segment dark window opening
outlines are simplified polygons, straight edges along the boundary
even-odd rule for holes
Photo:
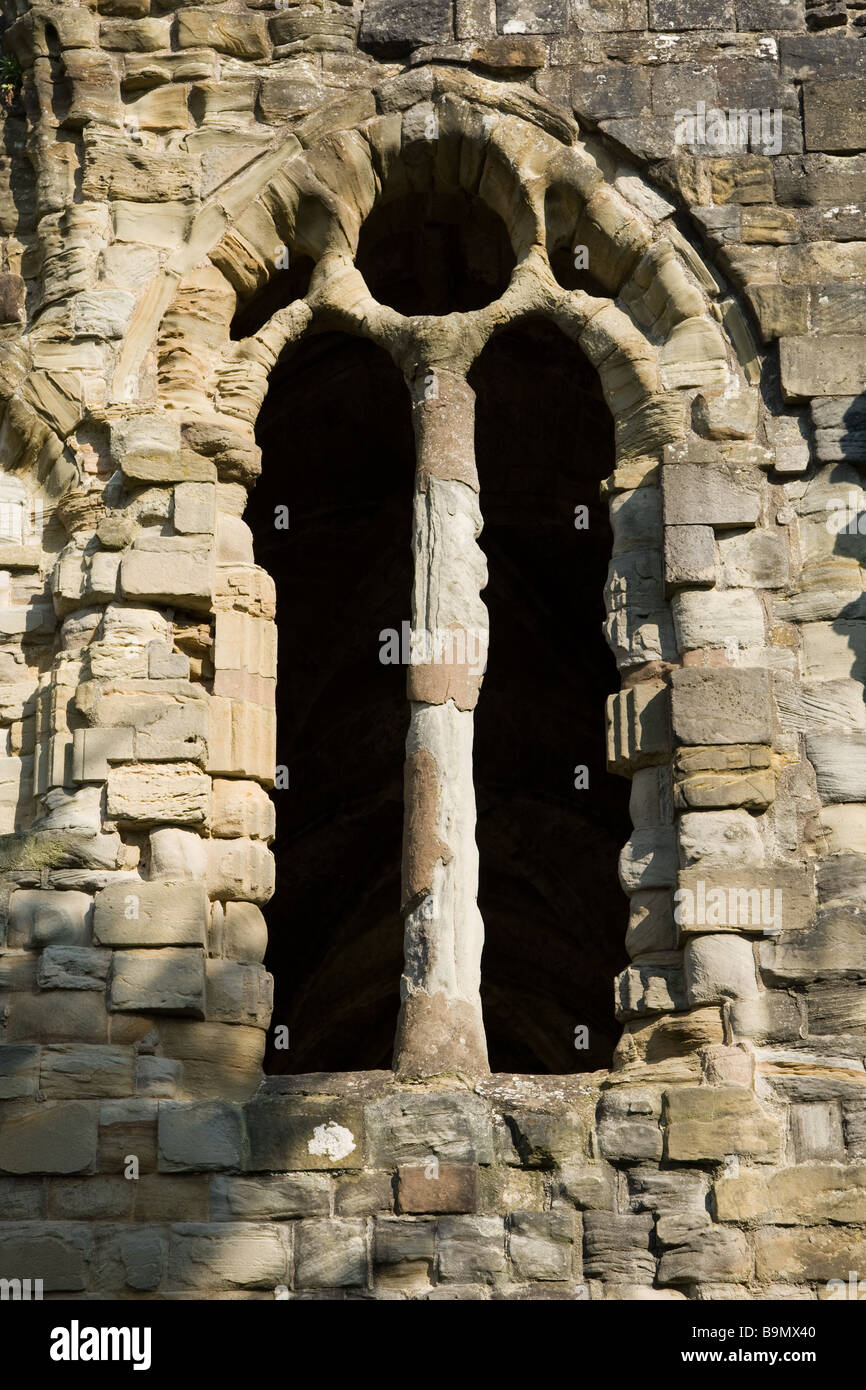
[[[562,1073],[608,1068],[620,1033],[613,1007],[613,978],[628,963],[624,948],[628,904],[617,878],[618,853],[631,831],[628,782],[605,771],[604,698],[620,686],[616,666],[602,633],[604,588],[612,543],[606,504],[599,499],[599,483],[614,467],[613,424],[593,369],[574,346],[549,324],[531,321],[494,336],[469,375],[477,395],[476,439],[484,529],[479,540],[488,557],[490,579],[483,596],[490,614],[490,655],[476,715],[475,756],[481,911],[486,926],[481,988],[491,1067],[495,1072]],[[575,530],[574,508],[589,507],[589,529]],[[589,790],[575,790],[574,768],[588,767]],[[576,1050],[574,1029],[588,1028],[589,1050]]]
[[[499,298],[507,287],[516,260],[503,221],[479,199],[461,192],[448,194],[419,194],[379,204],[363,224],[355,262],[374,298],[406,315],[443,315],[455,311],[466,312],[481,308]]]
[[[307,295],[314,266],[312,259],[307,256],[290,257],[287,268],[275,270],[264,286],[239,308],[232,322],[230,335],[233,340],[239,340],[254,334],[280,309]]]
[[[399,913],[404,745],[408,721],[404,668],[381,664],[379,633],[408,617],[411,588],[411,509],[414,451],[408,390],[389,358],[371,343],[330,333],[306,339],[275,369],[257,427],[264,465],[245,516],[255,535],[256,559],[275,579],[278,605],[277,762],[289,769],[289,789],[275,791],[277,892],[265,910],[270,935],[266,965],[275,977],[275,1001],[266,1070],[284,1073],[388,1068],[391,1064],[402,967],[402,932]],[[275,1027],[289,1027],[289,1050],[274,1049]],[[275,529],[275,507],[289,507],[289,530]]]

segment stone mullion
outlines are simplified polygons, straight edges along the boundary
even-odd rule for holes
[[[482,526],[474,454],[474,394],[462,375],[447,370],[421,371],[412,384],[417,463],[413,512],[414,585],[408,690],[411,714],[406,746],[402,908],[405,954],[394,1068],[402,1075],[479,1074],[488,1069],[480,996],[480,966],[484,930],[477,904],[478,870],[472,766],[473,721],[487,649],[488,615],[479,595],[486,582],[486,562],[476,540]]]

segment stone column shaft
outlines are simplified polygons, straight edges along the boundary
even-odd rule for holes
[[[411,650],[407,684],[412,713],[406,746],[404,843],[402,885],[405,955],[395,1059],[400,1075],[479,1074],[488,1070],[479,988],[483,926],[477,904],[478,875],[472,757],[474,711],[486,662],[489,619],[479,594],[487,582],[486,560],[476,540],[482,528],[474,453],[474,394],[461,374],[429,369],[412,382],[417,461],[413,515],[414,576]]]

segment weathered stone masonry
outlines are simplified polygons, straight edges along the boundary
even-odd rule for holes
[[[243,1297],[504,1298],[825,1298],[827,1281],[866,1267],[866,725],[861,462],[865,462],[866,51],[859,7],[750,0],[458,0],[162,6],[138,0],[97,4],[5,5],[4,49],[21,63],[20,92],[8,88],[2,162],[0,605],[0,801],[4,920],[0,933],[0,1277],[41,1277],[53,1297]],[[602,483],[614,529],[606,632],[623,677],[607,709],[610,768],[632,779],[633,833],[620,858],[631,966],[615,982],[624,1035],[609,1075],[490,1077],[478,993],[480,948],[470,740],[478,677],[432,665],[411,670],[403,888],[406,965],[394,1072],[261,1080],[271,1000],[262,909],[273,889],[275,594],[242,517],[261,462],[253,431],[275,361],[306,333],[330,327],[373,340],[393,357],[411,394],[416,440],[413,623],[458,631],[486,629],[470,366],[496,329],[537,316],[555,324],[596,367],[616,428],[616,470]],[[479,199],[505,223],[517,265],[502,297],[474,313],[407,319],[373,300],[355,263],[360,228],[376,206],[429,189]],[[677,113],[698,103],[780,111],[781,148],[774,153],[677,145]],[[307,292],[240,341],[231,326],[289,253],[315,265]],[[585,245],[594,291],[564,289],[550,264]],[[741,915],[706,910],[720,889]],[[674,889],[703,906],[674,916]]]

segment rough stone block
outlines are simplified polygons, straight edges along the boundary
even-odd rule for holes
[[[357,1220],[334,1219],[330,1220],[301,1220],[296,1229],[295,1246],[295,1286],[300,1289],[332,1289],[363,1286],[367,1279],[367,1259],[364,1222]]]
[[[713,1227],[706,1213],[684,1215],[677,1214],[661,1217],[657,1224],[657,1237],[663,1249],[658,1272],[658,1283],[665,1285],[706,1283],[741,1284],[750,1278],[751,1258],[745,1235],[741,1232]]]
[[[327,1216],[330,1210],[331,1182],[326,1176],[317,1174],[295,1174],[290,1176],[276,1175],[259,1178],[224,1176],[213,1177],[211,1184],[210,1207],[212,1219],[219,1221],[256,1220],[261,1219],[279,1221],[300,1217]]]
[[[664,530],[664,572],[666,589],[670,590],[686,585],[708,586],[715,583],[716,567],[715,534],[712,527],[701,525],[667,525]]]
[[[115,1011],[176,1013],[202,1017],[204,1013],[205,972],[203,951],[191,947],[114,952],[109,993],[109,1007]]]
[[[846,153],[862,150],[866,142],[866,78],[849,78],[805,82],[803,88],[803,101],[805,144],[806,150]]]
[[[740,670],[692,667],[674,670],[671,674],[671,714],[674,737],[677,742],[688,745],[709,744],[769,743],[772,738],[772,702],[769,672],[756,668]]]
[[[806,745],[807,756],[815,770],[818,792],[824,803],[859,802],[866,800],[866,735],[844,730],[838,734],[807,734]]]
[[[669,887],[675,882],[677,866],[676,831],[672,826],[659,826],[646,829],[635,829],[620,854],[619,867],[619,879],[624,892],[629,893]]]
[[[203,884],[192,882],[132,882],[109,885],[96,895],[93,926],[94,940],[102,945],[131,947],[202,946],[206,944],[210,909],[208,897]]]
[[[780,1130],[778,1119],[762,1108],[750,1089],[740,1086],[670,1088],[666,1093],[667,1155],[672,1162],[722,1161],[727,1154],[750,1155],[757,1161],[771,1161],[779,1156]]]
[[[505,1271],[505,1236],[503,1220],[499,1217],[452,1216],[441,1218],[439,1223],[440,1243],[440,1278],[446,1282],[475,1282],[488,1283]]]
[[[244,902],[231,902],[225,904],[224,915],[224,950],[227,957],[232,960],[259,963],[264,959],[268,938],[267,926],[262,912],[255,904]]]
[[[151,832],[149,837],[150,849],[149,878],[154,879],[178,881],[189,879],[197,880],[205,878],[207,870],[207,847],[201,836],[192,831],[184,831],[174,827],[162,827]]]
[[[170,1287],[189,1290],[256,1289],[272,1290],[288,1283],[287,1254],[284,1232],[272,1224],[236,1222],[232,1225],[184,1223],[171,1226],[168,1279]]]
[[[362,48],[373,48],[376,52],[391,53],[405,52],[425,44],[447,43],[453,36],[452,25],[452,6],[449,0],[371,0],[365,5],[359,40]]]
[[[75,1173],[93,1170],[97,1154],[98,1102],[69,1102],[46,1102],[35,1109],[16,1113],[4,1113],[0,1120],[0,1171],[11,1173]]]
[[[243,1116],[239,1107],[218,1101],[182,1102],[162,1101],[159,1106],[158,1128],[159,1170],[165,1172],[198,1171],[216,1171],[241,1167],[244,1148]]]
[[[197,825],[206,823],[210,799],[210,780],[196,765],[179,763],[170,768],[155,764],[111,769],[108,779],[107,798],[107,812],[111,818],[123,824],[151,825],[160,823]]]
[[[711,463],[664,463],[661,471],[664,525],[698,525],[718,528],[750,526],[757,522],[760,514],[762,495],[761,485],[744,470]]]
[[[133,549],[124,555],[120,566],[121,585],[124,596],[134,602],[146,601],[177,606],[183,609],[206,610],[210,607],[213,593],[213,550],[194,537],[183,549],[178,540],[157,549],[156,539],[152,543],[153,549]],[[174,538],[165,538],[170,543]]]
[[[63,1222],[4,1222],[0,1227],[0,1279],[37,1278],[42,1280],[44,1293],[75,1293],[85,1289],[89,1256],[92,1248],[92,1236],[76,1224]]]
[[[16,994],[9,997],[6,1036],[9,1042],[27,1041],[103,1043],[107,1040],[108,1016],[103,995],[94,991],[65,990],[61,992],[50,991],[36,995]]]
[[[564,1281],[573,1277],[573,1251],[575,1235],[575,1219],[573,1213],[566,1210],[555,1210],[550,1212],[516,1211],[511,1214],[508,1244],[510,1258],[517,1276],[525,1280]]]
[[[215,776],[235,776],[252,778],[270,786],[274,780],[276,755],[275,715],[273,710],[251,702],[213,696],[209,702],[210,722],[208,771]]]
[[[425,1161],[432,1157],[452,1162],[491,1163],[494,1157],[491,1110],[488,1103],[481,1098],[464,1094],[389,1095],[366,1108],[373,1166],[383,1167],[414,1161]]]
[[[629,776],[633,770],[666,761],[670,747],[668,688],[660,681],[650,680],[641,682],[609,697],[606,704],[607,727],[607,757],[609,771]]]
[[[815,396],[848,396],[858,394],[866,377],[866,339],[860,334],[826,334],[824,335],[784,337],[779,340],[781,381],[784,398],[789,401],[799,401]]]
[[[134,1078],[134,1055],[131,1048],[90,1045],[58,1045],[44,1047],[42,1054],[40,1073],[40,1092],[48,1098],[67,1099],[118,1098],[132,1094]]]
[[[678,825],[679,850],[682,863],[687,867],[697,863],[704,867],[733,865],[747,871],[762,864],[764,859],[764,846],[754,818],[741,808],[727,810],[690,812],[681,816]]]
[[[732,642],[741,647],[763,647],[765,643],[765,626],[763,609],[758,596],[751,589],[713,589],[702,592],[682,591],[674,594],[671,605],[679,652],[685,652],[710,647],[728,647]]]
[[[681,964],[676,956],[674,960],[630,966],[615,978],[614,985],[617,1018],[622,1021],[647,1015],[679,1010],[686,1007],[686,1001]]]
[[[354,1169],[365,1166],[365,1141],[364,1116],[360,1109],[341,1100],[330,1101],[290,1096],[256,1098],[244,1108],[249,1139],[248,1171],[306,1171]]]
[[[38,1046],[30,1045],[18,1045],[3,1043],[0,1047],[0,1100],[11,1100],[35,1095],[38,1088],[40,1057],[40,1050]]]
[[[107,778],[111,762],[127,762],[132,760],[134,755],[134,730],[127,727],[91,728],[75,730],[73,734],[73,749],[72,754],[73,776],[76,782],[87,783],[103,783]]]
[[[241,900],[265,904],[273,894],[275,883],[275,859],[263,842],[249,839],[216,839],[208,842],[208,890],[212,897],[230,901]]]
[[[93,899],[86,893],[75,891],[59,891],[47,889],[30,889],[13,892],[9,905],[9,943],[33,947],[60,944],[74,946],[86,945],[90,940],[90,922]]]
[[[266,1028],[270,1020],[273,1003],[273,977],[258,964],[245,964],[230,960],[209,960],[206,964],[206,1013],[209,1020],[219,1020]]]
[[[828,1227],[816,1230],[792,1229],[771,1226],[756,1232],[756,1273],[759,1281],[785,1284],[826,1283],[832,1279],[839,1279],[847,1286],[849,1270],[862,1270],[866,1265],[866,1233],[838,1227]]]
[[[398,1168],[398,1203],[400,1211],[406,1213],[470,1213],[476,1210],[477,1192],[477,1168],[472,1164],[439,1163],[435,1158],[419,1164],[401,1164]]]
[[[588,1278],[598,1278],[612,1284],[646,1285],[653,1282],[655,1274],[655,1258],[649,1247],[654,1223],[652,1215],[636,1214],[622,1215],[601,1211],[584,1212],[584,1275]]]
[[[211,827],[213,836],[227,838],[247,837],[270,841],[275,833],[275,806],[263,788],[256,782],[215,778],[213,784],[213,796],[211,816]]]
[[[752,999],[758,996],[756,969],[753,948],[749,941],[738,935],[700,935],[686,942],[684,954],[684,974],[687,998],[689,1006],[722,1002],[727,999]]]

